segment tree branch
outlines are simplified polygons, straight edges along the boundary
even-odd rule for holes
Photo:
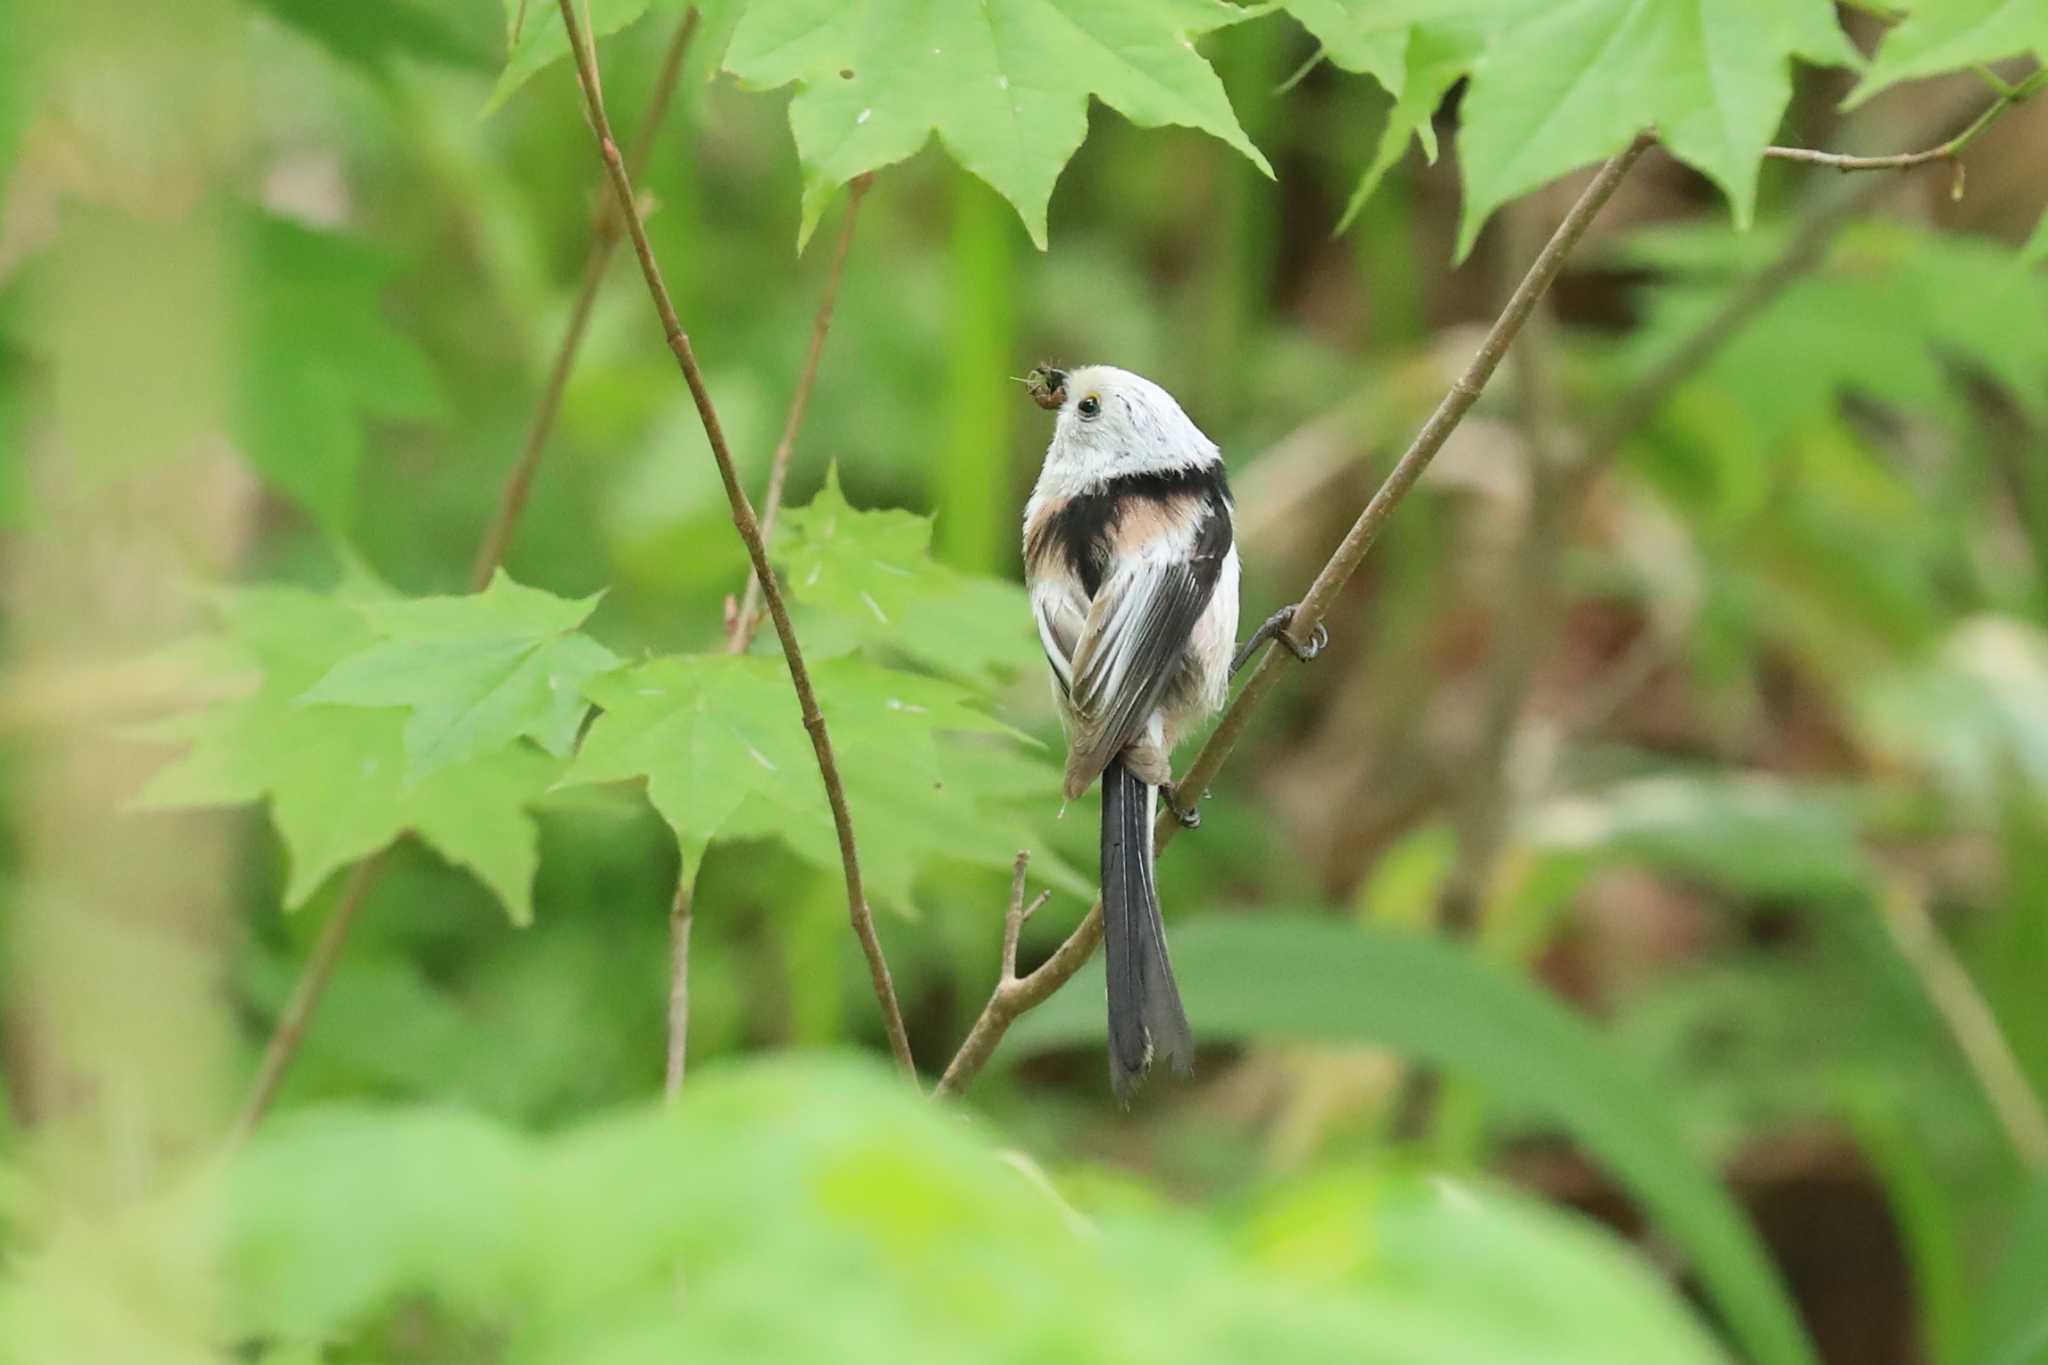
[[[1380,487],[1301,600],[1288,633],[1300,640],[1325,619],[1336,597],[1368,553],[1384,525],[1479,396],[1534,307],[1560,273],[1565,259],[1652,139],[1646,133],[1602,167],[1582,193],[1531,266],[1472,359]],[[1014,1019],[1051,996],[1084,965],[1102,936],[1100,900],[1048,961],[1023,980],[999,984],[939,1083],[936,1094],[959,1094],[987,1062]],[[1178,784],[1181,791],[1197,796],[1213,778],[1249,724],[1251,713],[1276,686],[1294,652],[1267,646],[1251,676]],[[1170,812],[1163,812],[1155,833],[1156,846],[1163,849],[1180,825]]]
[[[1878,171],[1910,169],[1940,161],[1953,161],[2010,107],[2024,101],[2048,84],[2048,70],[2042,70],[2013,85],[2001,86],[1998,98],[1962,131],[1938,144],[1917,152],[1869,156],[1849,155],[1788,146],[1770,146],[1764,151],[1767,158],[1825,166],[1844,172]]]
[[[483,533],[470,575],[471,590],[484,590],[502,560],[525,509],[546,441],[555,421],[596,296],[618,236],[615,210],[606,198],[598,211],[595,235],[570,319],[519,457],[502,486],[495,514]],[[336,968],[357,914],[372,892],[385,864],[388,849],[356,864],[272,1034],[229,1141],[238,1144],[250,1134],[270,1107]],[[633,149],[635,165],[644,164],[668,110],[688,50],[700,19],[693,6],[679,23],[650,96],[649,107]]]
[[[518,459],[501,488],[498,511],[476,553],[471,576],[472,590],[482,591],[502,562],[529,497],[544,450],[558,416],[598,293],[619,240],[618,214],[612,199],[605,197],[597,209],[594,235],[569,320],[554,357],[540,401],[533,415]],[[650,96],[649,106],[628,159],[630,173],[639,175],[665,117],[684,62],[701,19],[698,9],[688,9],[673,34]]]
[[[688,336],[677,315],[635,203],[631,179],[610,128],[603,101],[594,52],[576,14],[573,0],[559,0],[592,130],[666,340],[692,396],[728,498],[735,526],[746,546],[767,605],[813,747],[838,838],[849,905],[849,917],[865,955],[893,1055],[914,1084],[915,1070],[900,1010],[864,892],[853,827],[829,734],[780,589],[769,565],[761,529],[737,473],[723,430]]]
[[[873,180],[872,173],[857,176],[849,185],[848,200],[820,302],[814,320],[809,347],[788,410],[784,428],[773,455],[761,518],[763,542],[772,542],[795,441],[803,422],[837,300],[859,210]],[[747,651],[759,626],[760,579],[751,567],[742,598],[728,630],[728,653],[739,654]]]
[[[273,1103],[336,968],[354,921],[380,876],[389,854],[388,848],[357,863],[351,871],[299,977],[268,1042],[256,1076],[229,1137],[229,1146],[239,1146],[253,1131]]]

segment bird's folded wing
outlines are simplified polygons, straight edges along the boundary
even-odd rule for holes
[[[1181,668],[1191,634],[1214,593],[1223,551],[1205,544],[1191,556],[1131,558],[1115,565],[1095,596],[1071,658],[1067,684],[1071,719],[1068,786],[1084,786],[1144,730],[1148,720]],[[1223,523],[1223,550],[1227,550],[1228,522]]]

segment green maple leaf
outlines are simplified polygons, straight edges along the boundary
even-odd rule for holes
[[[1728,195],[1738,226],[1747,226],[1753,211],[1759,166],[1790,99],[1792,58],[1835,66],[1859,62],[1828,0],[1584,0],[1534,5],[1522,1],[1508,21],[1493,28],[1461,108],[1460,154],[1467,192],[1456,255],[1463,259],[1497,206],[1572,169],[1615,154],[1642,130],[1654,128],[1666,149],[1713,180]]]
[[[1434,165],[1439,149],[1432,116],[1452,87],[1467,74],[1485,45],[1489,30],[1486,20],[1499,20],[1498,6],[1483,0],[1283,0],[1283,7],[1317,38],[1324,55],[1344,70],[1370,75],[1393,99],[1373,154],[1339,221],[1338,232],[1346,231],[1411,142],[1420,142],[1427,160]]]
[[[923,0],[777,0],[750,6],[734,32],[724,63],[739,78],[763,89],[799,84],[789,112],[805,179],[800,240],[807,239],[833,192],[856,176],[907,159],[935,134],[959,163],[1005,196],[1017,210],[1035,244],[1045,248],[1047,206],[1058,175],[1085,138],[1091,94],[1141,126],[1184,125],[1205,131],[1234,147],[1270,176],[1271,168],[1238,124],[1218,76],[1194,48],[1192,38],[1250,17],[1252,12],[1213,0],[984,0],[944,4]]]
[[[622,0],[579,0],[579,9],[593,39],[621,31],[652,11],[680,16],[690,7],[698,10],[701,20],[693,43],[689,69],[696,70],[701,62],[713,71],[745,0]],[[570,54],[567,35],[555,0],[507,0],[508,23],[518,16],[523,3],[525,12],[501,74],[486,102],[484,113],[494,113],[533,76]]]
[[[342,655],[371,641],[360,611],[344,601],[297,589],[263,588],[225,595],[218,605],[232,637],[261,676],[253,694],[221,702],[157,728],[159,736],[187,741],[188,751],[158,772],[137,799],[143,808],[176,809],[267,801],[290,860],[286,904],[301,904],[335,871],[411,831],[447,859],[470,870],[497,895],[516,924],[529,922],[538,838],[525,808],[545,792],[561,765],[527,748],[511,748],[455,764],[417,783],[406,779],[403,711],[300,704],[299,696]]]
[[[1846,102],[1852,108],[1895,83],[2030,53],[2048,64],[2048,7],[2039,0],[1925,0],[1912,6],[1904,20],[1886,32],[1867,73]]]
[[[771,552],[798,603],[831,613],[855,641],[885,655],[906,657],[926,668],[956,678],[983,682],[1011,676],[1038,663],[1039,653],[1024,592],[1013,583],[963,574],[930,558],[931,520],[900,509],[860,510],[847,503],[834,468],[810,505],[786,510]]]
[[[709,654],[659,658],[594,680],[587,690],[604,710],[585,738],[563,784],[646,779],[649,799],[674,833],[685,858],[693,862],[720,838],[776,838],[821,868],[837,870],[842,862],[821,778],[781,661]],[[812,673],[843,781],[869,895],[877,902],[908,908],[916,872],[936,856],[1001,867],[1032,841],[1027,825],[1000,803],[1014,802],[1018,767],[1033,767],[1006,742],[1011,732],[975,706],[972,694],[950,683],[847,658],[820,663]],[[1034,766],[1050,810],[1057,801],[1058,776],[1040,759]],[[1077,882],[1071,870],[1049,860],[1046,873]],[[973,758],[991,748],[998,758],[978,767]]]
[[[530,738],[551,754],[567,757],[589,707],[583,688],[590,679],[619,666],[615,655],[577,630],[596,606],[597,596],[572,601],[516,583],[500,570],[485,591],[470,596],[375,600],[360,607],[378,640],[343,658],[300,697],[301,702],[411,709],[403,740],[415,779]]]
[[[660,657],[587,682],[586,694],[602,708],[562,782],[566,785],[647,778],[649,800],[673,831],[686,859],[694,863],[749,796],[766,796],[779,811],[825,805],[810,744],[801,726],[792,689],[780,660],[718,655]]]
[[[361,242],[251,212],[242,219],[245,278],[241,289],[247,370],[237,434],[245,453],[265,476],[324,525],[340,530],[354,519],[365,418],[426,419],[442,411],[432,369],[416,345],[384,321],[379,300],[396,267],[387,257]]]

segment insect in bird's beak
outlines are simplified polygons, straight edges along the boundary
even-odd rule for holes
[[[1066,400],[1067,372],[1047,363],[1034,367],[1024,379],[1030,398],[1044,410],[1058,410]]]

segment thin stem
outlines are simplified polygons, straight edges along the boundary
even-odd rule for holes
[[[502,559],[528,503],[539,461],[559,408],[601,282],[618,236],[615,212],[607,199],[598,214],[595,236],[571,317],[520,455],[502,487],[495,514],[483,533],[469,582],[476,591],[486,587]],[[255,1128],[271,1105],[335,970],[358,910],[371,892],[385,864],[388,849],[357,863],[276,1027],[230,1139],[238,1144]],[[693,6],[680,21],[664,58],[634,150],[635,164],[644,164],[665,117],[700,16]]]
[[[665,1098],[671,1103],[680,1098],[685,1074],[689,1007],[689,967],[693,901],[697,868],[679,867],[677,885],[670,911],[671,947],[671,983],[668,1004],[668,1037],[664,1089]]]
[[[1386,522],[1482,392],[1513,340],[1562,268],[1563,262],[1652,139],[1645,133],[1599,170],[1541,251],[1470,362],[1368,504],[1301,601],[1290,632],[1297,640],[1323,621],[1336,596],[1365,557]],[[959,1094],[986,1063],[1015,1019],[1051,996],[1085,964],[1102,937],[1102,909],[1099,899],[1078,927],[1044,964],[1020,981],[999,984],[939,1082],[936,1094]],[[1255,670],[1178,785],[1181,791],[1198,794],[1216,774],[1248,724],[1252,710],[1272,691],[1293,651],[1267,646]],[[1170,813],[1164,812],[1154,834],[1161,849],[1180,826]]]
[[[763,540],[772,543],[795,442],[805,417],[821,357],[833,317],[860,207],[872,183],[872,174],[863,174],[850,182],[847,204],[812,329],[809,346],[772,460],[761,518]],[[749,648],[759,625],[760,578],[750,567],[742,599],[730,625],[727,645],[729,653],[742,654]]]
[[[900,1009],[865,896],[852,824],[831,741],[780,589],[771,571],[759,523],[739,479],[721,424],[688,336],[678,317],[636,206],[632,184],[606,115],[593,50],[571,0],[558,0],[595,138],[665,338],[691,394],[724,485],[736,529],[745,543],[773,622],[813,747],[838,838],[852,924],[866,957],[892,1051],[906,1075],[915,1081],[915,1070]]]
[[[527,502],[545,448],[559,414],[596,299],[619,240],[617,209],[608,196],[597,211],[594,235],[568,323],[552,361],[542,395],[530,421],[520,455],[501,488],[497,513],[485,533],[472,564],[471,586],[482,591],[504,559]],[[629,156],[629,167],[636,176],[645,163],[666,114],[701,17],[694,6],[684,13],[671,39],[650,96],[649,107]]]
[[[1871,156],[1848,155],[1795,147],[1772,146],[1765,149],[1766,158],[1826,166],[1844,172],[1877,171],[1910,169],[1935,162],[1954,160],[2009,108],[2025,100],[2048,84],[2048,70],[2042,70],[2013,86],[1999,82],[1987,71],[1982,74],[1994,81],[2000,96],[1958,134],[1936,145],[1916,152]]]
[[[1918,893],[1896,882],[1881,894],[1881,907],[1887,927],[1906,962],[1911,966],[1990,1102],[2020,1161],[2030,1170],[2048,1169],[2048,1119],[1995,1015],[1940,934]]]
[[[354,865],[269,1040],[256,1077],[229,1137],[230,1146],[239,1146],[252,1133],[274,1101],[335,970],[355,918],[377,882],[389,853],[386,849]]]

